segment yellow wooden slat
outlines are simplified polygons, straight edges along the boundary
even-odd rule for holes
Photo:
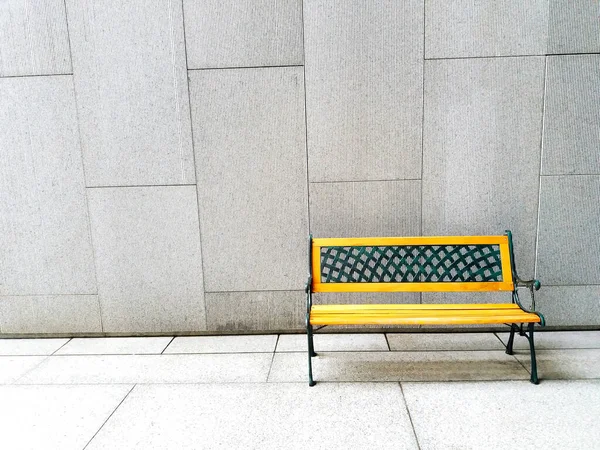
[[[514,287],[512,283],[506,282],[436,282],[404,283],[386,282],[376,283],[358,282],[336,283],[325,283],[313,282],[313,292],[474,292],[497,291],[512,291]]]
[[[320,282],[321,278],[321,265],[320,248],[314,246],[314,244],[311,250],[312,254],[312,284],[311,288],[313,292],[316,292],[315,289],[316,284]],[[314,238],[313,241],[314,242]]]
[[[313,239],[313,247],[350,246],[382,246],[405,245],[460,245],[493,244],[501,244],[509,242],[507,236],[503,235],[497,236],[434,236],[412,237],[375,237],[353,238],[317,238]]]
[[[311,317],[310,322],[313,325],[440,325],[473,324],[536,323],[540,322],[540,318],[536,315],[530,314],[522,315],[507,315],[488,317],[490,316],[454,316],[450,317],[406,316],[378,316],[376,315],[364,317],[354,315]]]
[[[500,252],[501,260],[502,276],[503,282],[513,283],[511,266],[510,253],[508,242],[500,244]]]
[[[360,315],[368,315],[372,314],[387,315],[413,315],[418,314],[423,315],[432,316],[469,315],[474,315],[491,316],[501,314],[528,314],[520,309],[485,309],[479,310],[475,309],[463,310],[453,310],[449,309],[445,310],[434,310],[430,309],[426,310],[408,310],[386,309],[356,310],[342,310],[322,311],[311,309],[311,315],[317,315],[321,316],[328,315],[341,315],[345,314]]]
[[[357,324],[370,324],[374,321],[378,323],[387,321],[393,323],[407,321],[422,320],[424,324],[430,321],[442,324],[446,322],[454,324],[456,320],[460,320],[466,323],[470,321],[476,321],[476,323],[484,323],[488,321],[491,323],[509,323],[532,322],[540,322],[538,315],[520,314],[509,314],[488,316],[484,315],[454,315],[440,316],[418,315],[383,315],[374,314],[370,315],[336,315],[310,316],[311,323],[316,323],[343,324],[349,322]]]
[[[458,310],[501,309],[520,309],[518,305],[514,303],[505,303],[501,304],[491,303],[486,304],[344,304],[312,305],[312,311],[326,311],[349,310],[378,310],[380,309],[387,310]]]

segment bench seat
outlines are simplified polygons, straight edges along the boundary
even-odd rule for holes
[[[541,319],[538,315],[524,311],[516,303],[507,304],[393,304],[313,305],[310,312],[310,325],[423,325],[488,324],[539,323]]]

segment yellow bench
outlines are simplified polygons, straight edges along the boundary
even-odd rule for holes
[[[537,280],[524,281],[518,278],[515,267],[511,234],[508,230],[505,235],[495,236],[390,237],[380,238],[335,238],[309,239],[309,277],[306,287],[309,385],[314,386],[312,371],[312,357],[316,356],[313,340],[313,326],[348,325],[430,325],[505,324],[511,327],[506,352],[512,355],[515,332],[529,339],[531,359],[531,383],[538,384],[533,333],[535,324],[545,325],[544,316],[535,310],[534,291],[539,290],[541,283]],[[498,304],[384,304],[314,305],[311,294],[325,292],[460,292],[512,291],[512,303]],[[531,310],[524,309],[519,298],[518,287],[529,288],[532,303]]]

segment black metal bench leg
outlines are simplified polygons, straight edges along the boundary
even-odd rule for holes
[[[506,354],[510,355],[514,355],[513,348],[513,347],[515,332],[518,331],[518,326],[514,324],[511,324],[511,329],[510,334],[506,348]]]
[[[314,351],[313,334],[312,326],[310,324],[307,316],[307,327],[308,349],[308,362],[309,382],[309,386],[313,386],[317,383],[313,380],[312,369],[312,357],[317,356]]]
[[[537,373],[537,368],[535,351],[534,340],[534,323],[530,323],[528,326],[528,333],[526,336],[528,340],[530,345],[531,367],[531,376],[530,381],[534,384],[539,384],[539,381]]]

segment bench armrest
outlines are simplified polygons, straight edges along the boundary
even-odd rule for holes
[[[541,320],[540,326],[545,326],[545,320],[542,314],[536,311],[535,301],[535,297],[534,292],[540,289],[541,285],[540,281],[536,279],[528,280],[521,280],[517,278],[515,282],[515,289],[513,293],[513,299],[519,306],[524,311],[533,313],[539,316]],[[530,293],[531,299],[531,305],[530,309],[524,308],[519,299],[518,290],[521,286],[528,289]]]
[[[535,289],[536,291],[540,289],[541,285],[540,281],[536,279],[528,280],[523,280],[517,279],[516,282],[516,286],[519,287],[526,287],[530,289]]]

